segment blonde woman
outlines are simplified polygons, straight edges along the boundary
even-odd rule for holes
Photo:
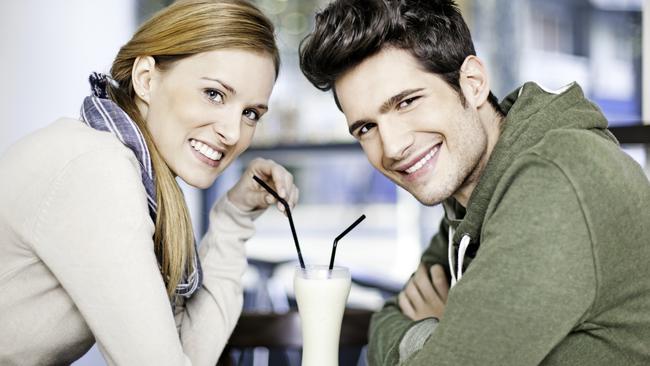
[[[275,201],[250,178],[255,173],[276,189],[293,206],[299,197],[291,175],[274,161],[253,160],[237,184],[211,209],[209,229],[197,251],[186,204],[175,180],[177,176],[196,188],[208,188],[225,168],[250,145],[257,122],[268,109],[267,105],[280,65],[271,23],[257,8],[242,0],[190,0],[177,2],[147,20],[117,55],[109,75],[91,75],[92,95],[83,100],[80,119],[63,118],[17,143],[0,159],[0,339],[0,365],[61,365],[78,360],[96,341],[108,365],[215,365],[240,313],[242,304],[241,277],[246,265],[244,243],[254,232],[253,219]]]

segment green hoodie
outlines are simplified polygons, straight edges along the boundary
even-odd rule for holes
[[[446,216],[421,261],[426,264],[442,263],[448,273],[448,226],[454,227],[452,261],[457,267],[459,243],[469,240],[462,278],[450,291],[443,317],[437,322],[431,319],[415,322],[404,317],[393,298],[372,318],[368,354],[369,365],[395,365],[401,362],[408,365],[590,365],[650,365],[650,182],[640,166],[621,151],[616,141],[606,128],[607,122],[599,110],[585,98],[579,86],[574,84],[560,94],[547,93],[534,83],[528,83],[507,97],[501,105],[507,113],[501,134],[483,174],[468,203],[466,212],[452,199],[445,201]]]

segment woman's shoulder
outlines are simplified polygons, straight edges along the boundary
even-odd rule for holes
[[[71,174],[83,179],[100,174],[110,173],[111,179],[118,180],[128,177],[140,177],[140,165],[132,151],[110,133],[96,130],[75,119],[61,118],[21,139],[0,156],[0,175],[13,178],[0,182],[0,188],[13,194],[29,194],[35,197],[45,193],[52,182],[63,174]]]
[[[57,149],[56,151],[68,153],[74,155],[79,154],[83,154],[98,150],[109,149],[126,152],[131,151],[125,146],[111,133],[94,129],[90,127],[78,119],[70,118],[60,118],[47,126],[34,132],[19,143],[27,145],[31,148],[50,148]]]
[[[17,223],[22,222],[38,209],[45,198],[52,196],[56,191],[58,195],[78,196],[95,192],[113,192],[128,201],[139,201],[146,214],[147,210],[145,189],[141,182],[140,165],[132,151],[111,134],[92,129],[79,120],[66,118],[60,119],[20,140],[6,151],[0,158],[0,176],[11,178],[0,180],[0,217],[8,217]]]
[[[32,165],[36,163],[42,168],[51,168],[57,170],[67,165],[80,157],[97,155],[104,159],[127,159],[132,161],[137,169],[138,164],[134,154],[112,134],[108,132],[95,130],[78,119],[68,118],[61,118],[34,132],[20,140],[8,149],[1,160],[14,162],[10,165]],[[96,162],[101,165],[101,161]]]

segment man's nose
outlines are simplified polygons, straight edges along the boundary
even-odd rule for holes
[[[405,123],[396,121],[384,121],[378,124],[379,133],[382,141],[384,157],[393,160],[400,160],[406,157],[408,149],[413,143],[413,133],[409,127]]]
[[[216,117],[216,121],[211,124],[214,131],[219,137],[222,143],[230,146],[234,145],[239,141],[240,135],[242,110],[236,108],[229,108],[228,110]]]

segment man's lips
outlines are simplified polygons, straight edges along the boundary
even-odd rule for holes
[[[441,146],[440,142],[429,149],[410,159],[403,163],[401,163],[393,169],[404,174],[410,174],[418,170],[436,154],[439,150]]]

